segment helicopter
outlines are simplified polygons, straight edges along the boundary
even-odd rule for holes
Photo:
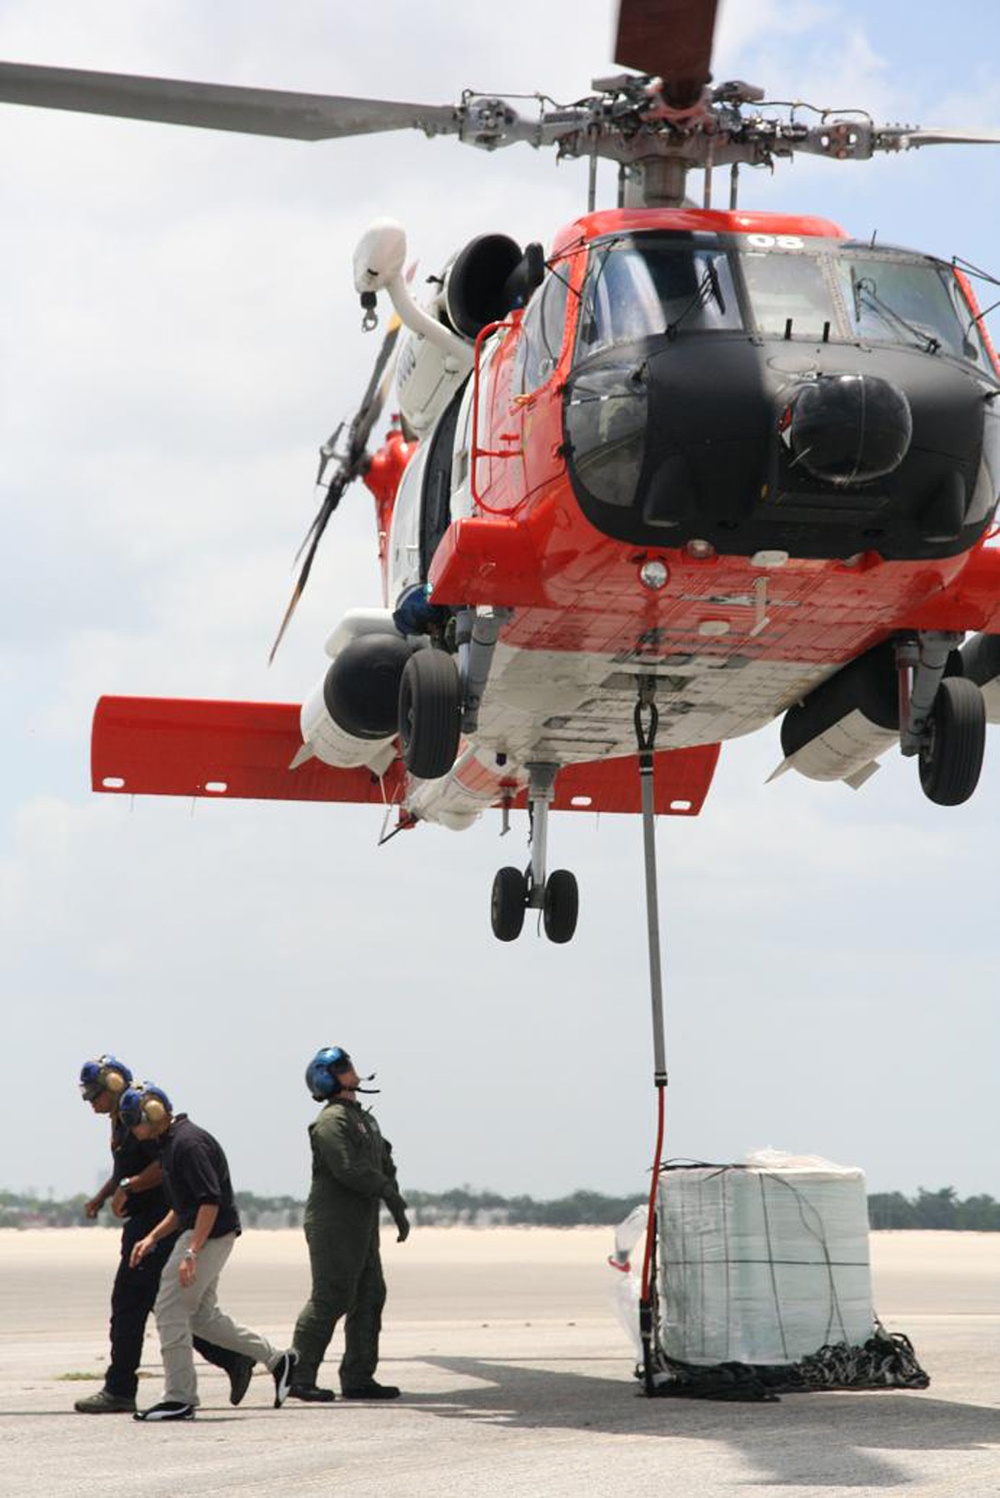
[[[923,792],[938,805],[961,804],[978,784],[987,718],[998,716],[997,555],[990,545],[1000,468],[997,362],[973,290],[971,269],[891,246],[857,242],[828,220],[742,210],[738,174],[802,152],[848,162],[934,144],[1000,141],[1000,134],[879,126],[860,116],[778,114],[752,84],[710,82],[715,3],[622,0],[612,76],[596,80],[586,99],[524,115],[509,101],[466,92],[457,105],[422,106],[0,64],[0,100],[312,140],[411,127],[490,150],[521,142],[591,165],[588,210],[544,248],[489,233],[470,242],[443,269],[428,307],[418,307],[407,292],[405,234],[391,221],[373,224],[355,253],[355,288],[368,323],[387,298],[394,314],[356,417],[321,450],[325,499],[308,538],[293,610],[330,517],[353,480],[363,479],[375,500],[384,605],[344,616],[326,643],[330,663],[312,696],[299,705],[102,698],[93,722],[93,788],[106,792],[364,801],[395,809],[398,831],[429,820],[460,830],[490,807],[531,811],[530,864],[499,870],[490,896],[493,934],[513,941],[534,908],[553,942],[572,938],[579,908],[575,876],[546,868],[549,810],[638,811],[637,709],[656,702],[656,811],[696,816],[707,796],[722,742],[782,718],[783,769],[859,788],[892,745],[917,760]],[[619,164],[619,205],[598,209],[594,184],[600,159]],[[398,413],[376,452],[368,447],[394,378]],[[712,207],[713,180],[728,167],[729,207]],[[702,205],[686,200],[688,173],[704,172]]]

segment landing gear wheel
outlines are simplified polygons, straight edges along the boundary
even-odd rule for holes
[[[919,771],[921,784],[926,796],[937,805],[950,806],[963,804],[975,791],[981,772],[985,743],[986,710],[982,691],[976,683],[961,677],[946,677],[941,681],[931,710],[927,742],[919,750]]]
[[[399,699],[399,734],[403,759],[411,774],[423,779],[433,779],[445,774],[454,764],[460,737],[460,687],[458,673],[453,658],[440,650],[431,648],[416,651],[408,660],[401,676]]]
[[[493,882],[491,898],[491,922],[494,935],[501,941],[510,942],[519,936],[523,927],[527,900],[527,882],[522,872],[515,867],[507,866],[498,871]]]
[[[568,942],[575,933],[578,917],[579,901],[577,880],[573,874],[566,870],[556,870],[549,875],[544,888],[543,921],[546,934],[550,941],[560,944]]]

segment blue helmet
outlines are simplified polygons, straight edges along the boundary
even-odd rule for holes
[[[127,1089],[120,1098],[118,1111],[120,1119],[129,1129],[143,1123],[159,1123],[174,1112],[168,1096],[162,1089],[147,1081]]]
[[[305,1075],[306,1084],[313,1098],[318,1101],[325,1101],[335,1096],[342,1088],[336,1074],[350,1069],[354,1066],[350,1054],[338,1046],[321,1048],[309,1063]]]
[[[119,1098],[131,1085],[134,1076],[127,1066],[112,1055],[106,1054],[94,1059],[86,1061],[81,1068],[79,1082],[82,1096],[85,1101],[92,1102],[105,1090],[115,1098]]]

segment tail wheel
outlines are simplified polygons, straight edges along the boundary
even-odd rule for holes
[[[568,942],[574,935],[578,919],[579,901],[577,880],[571,872],[564,870],[556,870],[549,875],[544,889],[543,921],[546,935],[552,942],[560,944]]]
[[[527,882],[523,873],[515,867],[509,866],[498,870],[493,883],[491,898],[491,922],[494,935],[501,941],[510,942],[519,936],[523,927],[527,900]]]
[[[445,774],[454,764],[460,737],[460,687],[457,669],[453,658],[442,651],[433,648],[417,650],[408,660],[402,674],[399,695],[399,734],[403,760],[412,774],[423,779],[433,779]]]
[[[984,755],[986,716],[985,702],[980,687],[969,679],[960,677],[945,677],[940,683],[931,712],[927,742],[919,751],[919,769],[921,784],[925,794],[934,803],[945,806],[960,805],[970,798],[978,784]]]

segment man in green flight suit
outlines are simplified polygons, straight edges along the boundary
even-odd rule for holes
[[[398,1397],[400,1389],[375,1382],[382,1309],[386,1295],[379,1248],[379,1206],[384,1200],[396,1223],[399,1243],[405,1241],[410,1230],[389,1143],[383,1138],[373,1115],[356,1101],[361,1080],[348,1053],[338,1046],[321,1049],[306,1068],[306,1083],[313,1098],[326,1104],[309,1129],[312,1152],[312,1180],[304,1222],[312,1273],[312,1293],[298,1318],[292,1342],[298,1358],[289,1396],[308,1402],[329,1402],[335,1398],[333,1390],[317,1387],[317,1374],[339,1318],[345,1316],[345,1351],[339,1368],[343,1399],[390,1399]]]

